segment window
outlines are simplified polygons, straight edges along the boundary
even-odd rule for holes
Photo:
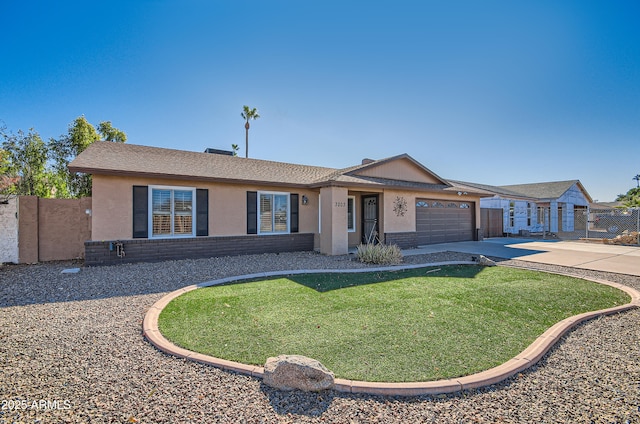
[[[258,207],[259,215],[258,219],[259,225],[259,234],[280,233],[289,233],[289,193],[265,192],[258,192]]]
[[[133,211],[132,222],[133,238],[156,238],[202,236],[208,236],[208,208],[209,202],[208,189],[183,187],[163,186],[142,186],[134,185],[132,191]]]
[[[532,224],[532,210],[533,206],[532,203],[527,203],[527,226],[531,226]]]
[[[195,189],[191,188],[153,186],[149,188],[150,192],[149,201],[149,226],[151,229],[151,237],[170,237],[195,236],[194,226],[195,214]]]
[[[356,232],[356,221],[355,200],[355,196],[348,196],[347,203],[347,226],[348,232]]]
[[[537,210],[537,224],[545,224],[545,208],[543,207],[538,207]]]
[[[510,227],[514,227],[515,225],[515,203],[512,201],[510,201],[509,204],[509,216],[508,214],[509,221],[509,225]]]

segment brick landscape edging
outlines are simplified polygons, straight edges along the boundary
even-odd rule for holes
[[[578,278],[610,286],[626,292],[631,298],[631,302],[624,305],[597,311],[588,312],[567,318],[557,323],[547,330],[522,352],[503,364],[485,371],[462,377],[442,380],[423,382],[389,383],[336,379],[334,389],[343,392],[396,396],[406,396],[444,394],[496,384],[530,367],[539,361],[562,336],[582,322],[601,316],[610,315],[640,307],[640,292],[630,287],[604,280],[584,277],[568,273],[554,273]],[[244,364],[198,353],[178,347],[165,338],[158,329],[159,314],[170,301],[185,293],[199,288],[208,287],[239,280],[287,275],[317,273],[343,273],[389,271],[435,266],[470,264],[477,263],[456,261],[404,266],[399,266],[359,269],[333,270],[294,270],[258,273],[224,278],[185,287],[167,294],[153,305],[146,313],[143,323],[143,333],[149,342],[161,351],[174,356],[191,360],[226,370],[237,372],[262,379],[265,371],[262,367]]]

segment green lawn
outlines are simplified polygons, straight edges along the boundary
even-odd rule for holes
[[[282,354],[300,354],[319,360],[341,378],[372,381],[425,381],[471,374],[503,363],[523,350],[550,326],[569,316],[628,303],[630,297],[616,289],[579,279],[531,271],[501,267],[447,266],[438,269],[424,268],[395,272],[306,274],[204,288],[189,292],[173,300],[161,313],[158,326],[163,335],[178,345],[201,353],[248,364],[263,365],[267,357]]]

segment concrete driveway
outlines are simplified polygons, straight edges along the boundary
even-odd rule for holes
[[[428,245],[402,252],[406,255],[452,251],[475,254],[540,263],[566,266],[584,269],[610,272],[640,276],[640,247],[611,245],[574,241],[540,240],[513,238],[493,238],[482,241],[459,242]]]

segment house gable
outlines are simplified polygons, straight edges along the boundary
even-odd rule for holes
[[[579,206],[588,206],[592,202],[591,198],[584,188],[580,182],[576,182],[558,198],[558,201],[561,202],[573,204]]]
[[[448,182],[441,178],[408,155],[402,155],[365,164],[345,174],[354,176],[413,182],[428,184],[433,184],[451,186]]]

